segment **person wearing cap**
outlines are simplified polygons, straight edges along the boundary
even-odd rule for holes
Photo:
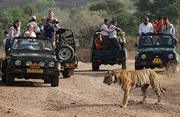
[[[147,16],[143,16],[145,17],[142,17],[142,21],[143,21],[139,26],[138,32],[139,34],[140,35],[148,33],[150,33],[154,32],[154,30],[153,25],[149,22],[149,18]]]
[[[40,28],[39,28],[37,23],[36,20],[36,16],[32,16],[30,20],[29,21],[28,25],[31,24],[29,25],[33,25],[35,33],[40,33]]]

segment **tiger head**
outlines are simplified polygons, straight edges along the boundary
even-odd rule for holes
[[[103,83],[110,85],[112,84],[114,80],[114,76],[111,71],[109,71],[105,74],[104,78]]]

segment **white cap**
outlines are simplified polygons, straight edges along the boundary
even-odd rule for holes
[[[36,16],[31,16],[33,17],[31,18],[36,20]]]

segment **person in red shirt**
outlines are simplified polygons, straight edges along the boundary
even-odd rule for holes
[[[158,18],[158,19],[153,22],[154,32],[159,33],[162,31],[163,22],[163,18],[161,17]]]

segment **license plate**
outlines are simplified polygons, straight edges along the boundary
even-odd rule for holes
[[[154,58],[152,62],[154,64],[161,64],[162,62],[160,58]]]
[[[41,69],[27,69],[27,73],[43,73],[43,70]]]

